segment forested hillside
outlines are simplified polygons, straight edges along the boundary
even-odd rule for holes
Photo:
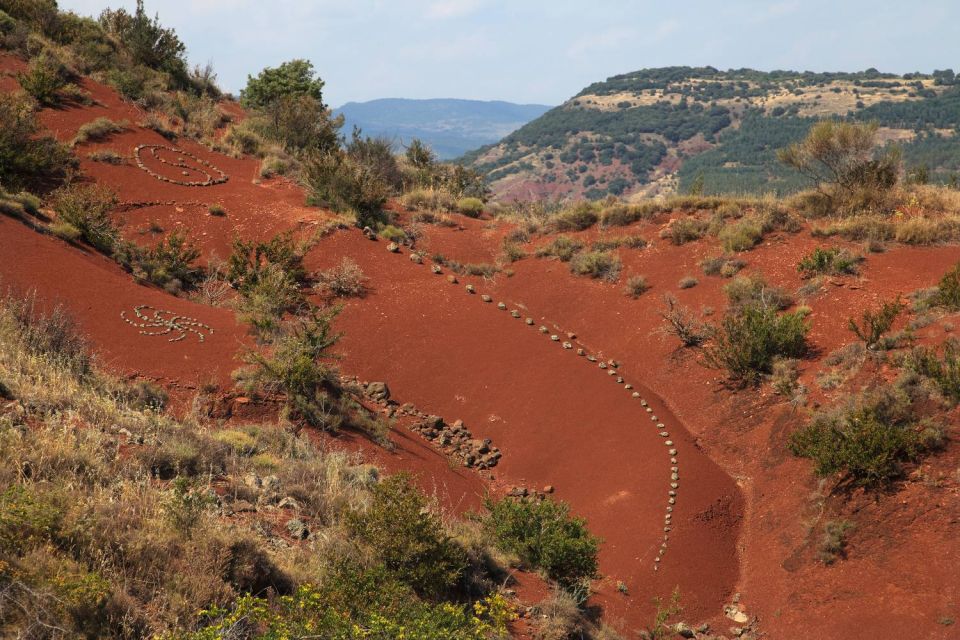
[[[747,69],[722,71],[712,68],[673,67],[642,70],[590,85],[571,99],[494,144],[464,156],[464,161],[487,175],[497,195],[510,198],[584,196],[591,199],[640,193],[646,195],[690,190],[711,193],[777,192],[788,193],[808,185],[795,173],[777,163],[776,150],[803,137],[815,121],[826,117],[878,122],[882,140],[901,146],[908,170],[920,179],[945,183],[955,181],[960,158],[956,134],[960,121],[960,89],[952,69],[896,76],[872,69],[856,73],[764,72]]]

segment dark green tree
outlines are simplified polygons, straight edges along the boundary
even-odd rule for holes
[[[241,102],[245,108],[264,108],[282,98],[292,96],[307,96],[314,99],[323,107],[322,92],[325,83],[317,77],[311,62],[303,59],[294,59],[275,68],[265,68],[256,77],[248,76],[247,87],[241,91]]]

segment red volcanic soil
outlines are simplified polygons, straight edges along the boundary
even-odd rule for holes
[[[454,465],[400,422],[392,430],[397,450],[389,453],[354,434],[314,435],[332,446],[361,452],[389,472],[409,470],[453,511],[478,508],[482,495],[520,485],[538,490],[549,484],[603,540],[597,603],[611,622],[628,632],[651,623],[654,596],[667,597],[678,586],[687,621],[708,620],[719,633],[732,625],[720,612],[737,592],[745,610],[769,638],[949,638],[953,629],[937,621],[960,617],[958,455],[955,446],[932,458],[886,496],[832,495],[811,476],[810,464],[788,455],[787,438],[809,415],[768,390],[737,391],[661,331],[662,293],[717,319],[726,305],[722,278],[702,276],[699,261],[721,252],[712,238],[677,247],[657,238],[665,218],[626,229],[583,232],[585,241],[637,232],[653,242],[645,249],[621,249],[623,275],[645,275],[653,288],[636,301],[625,296],[620,285],[573,277],[563,262],[527,257],[492,279],[460,277],[457,285],[410,259],[406,248],[397,256],[353,229],[323,237],[307,255],[308,269],[326,269],[348,256],[361,265],[371,285],[365,298],[346,301],[336,326],[346,334],[339,345],[343,373],[389,383],[395,399],[450,420],[463,419],[476,438],[491,438],[504,455],[497,468],[482,474]],[[139,123],[145,115],[100,84],[84,80],[97,105],[43,110],[41,120],[62,140],[70,140],[81,125],[101,116],[130,123],[125,132],[76,149],[84,175],[116,190],[122,203],[116,213],[127,237],[146,245],[179,228],[198,242],[206,259],[227,257],[233,238],[264,239],[288,230],[304,238],[331,216],[305,204],[303,191],[284,179],[259,182],[256,159],[229,157],[185,140],[144,159],[145,171],[131,158],[137,145],[173,145]],[[252,343],[231,309],[204,306],[136,282],[103,256],[42,234],[16,220],[0,216],[0,286],[35,292],[45,307],[61,304],[75,316],[106,367],[123,374],[152,378],[181,393],[212,381],[227,391],[239,351]],[[860,276],[832,279],[806,300],[815,355],[801,363],[801,382],[810,389],[810,409],[856,390],[852,382],[825,392],[814,382],[827,353],[853,341],[846,318],[901,293],[932,286],[960,256],[954,247],[897,248],[867,257]],[[509,225],[457,217],[460,228],[425,227],[417,248],[463,263],[495,263]],[[776,234],[742,257],[772,283],[794,292],[802,283],[794,265],[816,245],[858,246],[814,240],[807,229],[795,235]],[[140,304],[194,319],[213,328],[201,344],[196,334],[147,336],[123,320]],[[814,559],[824,519],[845,518],[856,522],[847,558],[827,568]],[[950,328],[947,317],[915,332],[920,339],[940,341]],[[119,166],[90,161],[88,152],[111,148],[129,159]],[[601,360],[618,360],[617,376],[576,353],[579,347]],[[223,171],[228,181],[210,186],[188,186],[160,180],[202,181]],[[0,70],[15,70],[23,63],[0,55]],[[681,291],[677,281],[692,274],[701,282]],[[13,78],[0,75],[0,90],[13,90]],[[226,217],[209,215],[210,204],[223,206]],[[672,481],[677,483],[675,505],[667,505]],[[951,433],[957,436],[957,412],[949,416]],[[233,104],[225,109],[237,119],[243,115]],[[649,403],[649,414],[633,390]],[[889,362],[878,373],[891,375]]]
[[[205,306],[172,296],[153,287],[139,285],[113,262],[98,254],[74,247],[52,237],[38,233],[23,223],[7,217],[0,217],[0,255],[5,256],[0,274],[0,283],[20,294],[34,292],[47,310],[59,304],[77,319],[84,334],[90,339],[103,366],[124,375],[139,376],[157,380],[168,386],[192,389],[207,383],[228,385],[230,372],[237,367],[235,355],[242,346],[249,343],[245,328],[238,324],[232,311]],[[141,330],[155,332],[163,327],[141,329],[124,322],[120,312],[138,323],[134,310],[138,305],[145,305],[174,314],[199,321],[213,328],[213,333],[199,328],[205,339],[201,343],[197,334],[188,331],[184,340],[169,342],[182,332],[154,336],[140,335]],[[152,310],[143,312],[152,315]]]
[[[566,341],[566,331],[573,330],[598,336],[617,330],[617,318],[594,312],[590,323],[554,328],[551,308],[539,309],[514,297],[500,298],[537,322],[531,326],[479,298],[495,288],[470,277],[455,285],[421,265],[384,250],[385,243],[372,243],[355,230],[328,237],[309,255],[311,268],[327,268],[346,255],[357,261],[370,278],[372,291],[366,300],[348,303],[338,323],[346,333],[340,345],[344,360],[361,378],[384,378],[399,397],[452,419],[461,418],[477,437],[490,437],[504,454],[494,474],[501,485],[554,486],[558,497],[569,502],[603,540],[599,605],[632,628],[648,622],[653,612],[652,595],[668,595],[677,585],[685,595],[688,615],[701,618],[717,612],[732,592],[737,576],[736,541],[742,500],[735,485],[711,460],[702,454],[668,408],[642,386],[643,364],[623,364],[624,377],[649,401],[659,421],[652,421],[641,402],[605,371],[537,330],[545,322]],[[658,572],[653,567],[663,539],[671,480],[670,455],[656,423],[661,421],[678,451],[679,483],[667,548]],[[556,278],[541,278],[527,283],[527,288],[549,289],[560,283]],[[478,293],[472,296],[463,288],[466,281],[477,285]],[[618,580],[626,585],[631,595],[617,593]],[[621,355],[591,350],[607,359]]]

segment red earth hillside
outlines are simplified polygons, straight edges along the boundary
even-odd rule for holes
[[[489,279],[433,272],[429,260],[413,261],[408,247],[395,254],[351,227],[320,236],[305,257],[308,270],[328,269],[347,256],[358,263],[369,280],[368,295],[347,302],[335,325],[345,334],[338,346],[341,373],[388,384],[395,400],[467,425],[476,438],[490,438],[504,455],[495,469],[479,472],[459,467],[398,421],[391,436],[398,446],[391,453],[354,434],[312,436],[361,453],[388,471],[410,470],[453,511],[479,509],[483,497],[519,486],[540,490],[548,485],[603,539],[595,604],[626,637],[653,620],[655,599],[679,589],[687,622],[708,621],[719,634],[735,623],[722,613],[733,600],[768,638],[956,638],[938,619],[960,616],[958,462],[955,446],[933,460],[927,474],[911,476],[897,494],[872,500],[856,494],[844,502],[823,494],[807,463],[789,455],[785,440],[807,415],[770,391],[738,392],[661,330],[662,294],[669,292],[689,307],[721,314],[726,305],[722,278],[702,276],[698,262],[720,252],[713,237],[677,247],[657,238],[666,216],[606,235],[638,233],[652,242],[645,249],[617,249],[625,268],[620,280],[642,273],[653,287],[637,300],[624,295],[622,285],[576,277],[559,261],[527,256]],[[175,230],[186,230],[202,249],[205,263],[228,255],[233,238],[265,239],[287,230],[306,240],[333,218],[331,213],[305,205],[303,191],[287,179],[260,180],[257,159],[228,157],[186,140],[174,144],[138,124],[145,115],[104,86],[84,80],[95,106],[43,110],[41,120],[61,140],[70,140],[82,124],[102,116],[129,122],[125,132],[76,149],[84,175],[117,191],[121,204],[115,213],[127,238],[148,246]],[[185,403],[203,385],[215,384],[221,396],[234,396],[231,375],[253,341],[229,307],[212,307],[142,284],[96,252],[45,235],[17,220],[0,216],[0,286],[34,292],[46,308],[61,304],[75,316],[105,367],[124,375],[158,381]],[[846,318],[895,295],[931,286],[960,258],[957,247],[895,248],[867,257],[860,276],[834,280],[807,301],[816,355],[802,363],[801,381],[811,389],[825,355],[851,341]],[[496,262],[509,223],[456,217],[457,227],[426,226],[416,248],[465,263]],[[819,242],[807,230],[776,234],[745,256],[748,269],[793,292],[801,283],[795,264]],[[814,561],[814,528],[826,503],[859,514],[848,558],[829,568]],[[92,162],[86,154],[98,149],[115,149],[128,159],[120,165]],[[948,319],[919,330],[920,339],[943,338]],[[827,404],[838,395],[811,391],[811,402]],[[700,278],[697,287],[680,289],[677,281],[691,274]],[[19,68],[14,58],[0,57],[0,71]],[[0,90],[12,90],[11,77],[0,77]],[[210,215],[209,205],[223,206],[226,216]],[[597,230],[577,234],[594,241]]]

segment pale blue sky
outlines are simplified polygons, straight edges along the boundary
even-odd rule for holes
[[[447,97],[558,104],[592,82],[639,68],[674,65],[710,65],[723,69],[861,70],[872,67],[891,72],[925,71],[950,67],[960,71],[960,3],[955,0],[784,0],[772,2],[746,0],[147,0],[147,12],[159,14],[162,22],[175,28],[187,45],[191,63],[213,62],[222,86],[235,92],[245,84],[246,75],[295,57],[309,58],[327,84],[324,98],[331,106],[383,97],[431,98]],[[104,6],[135,6],[135,0],[59,0],[61,8],[96,16]]]

